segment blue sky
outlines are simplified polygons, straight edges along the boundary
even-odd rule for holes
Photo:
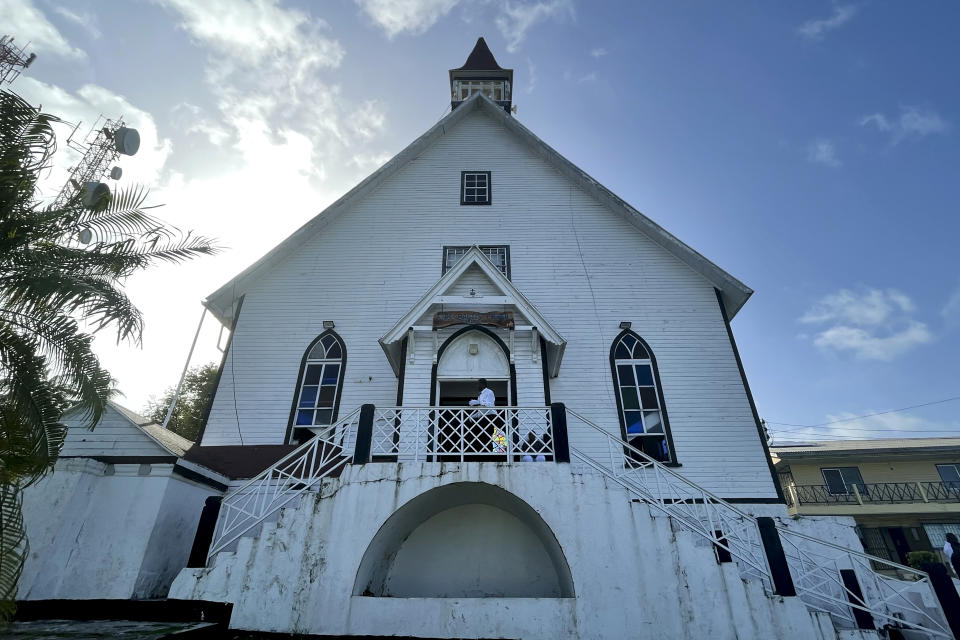
[[[130,281],[130,292],[147,316],[143,350],[116,345],[103,335],[96,347],[134,409],[177,379],[202,309],[198,302],[430,127],[449,107],[446,69],[462,65],[477,36],[483,35],[502,66],[514,68],[519,120],[602,183],[757,292],[732,323],[758,407],[779,439],[960,434],[960,400],[809,429],[775,424],[813,425],[960,396],[960,261],[957,257],[960,191],[960,84],[956,80],[958,4],[947,2],[666,3],[553,0],[334,0],[322,3],[237,0],[126,2],[0,0],[4,29],[40,57],[13,88],[45,109],[89,126],[98,114],[123,115],[142,132],[141,153],[123,161],[124,181],[146,183],[171,222],[220,238],[230,251],[177,268],[161,268]],[[208,317],[194,363],[216,359],[217,326]],[[47,180],[47,194],[56,192],[73,157],[66,149]]]

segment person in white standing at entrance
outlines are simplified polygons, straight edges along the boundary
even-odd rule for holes
[[[480,390],[478,398],[474,400],[469,401],[470,406],[480,406],[491,407],[495,406],[495,396],[493,392],[487,385],[487,380],[482,378],[478,382]],[[505,435],[501,429],[494,425],[493,428],[492,439],[493,451],[499,453],[506,453],[506,440]],[[478,421],[480,417],[491,412],[475,411],[471,415],[471,420]],[[529,463],[535,459],[529,454],[522,455],[522,460]],[[541,462],[545,461],[545,457],[542,453],[536,456],[536,462]]]
[[[470,406],[484,406],[491,407],[495,406],[495,396],[492,390],[488,388],[486,379],[481,378],[478,382],[480,392],[477,399],[468,401]]]
[[[470,413],[470,418],[474,423],[489,422],[489,425],[483,425],[482,429],[488,426],[491,428],[491,439],[492,451],[495,453],[506,453],[506,438],[504,432],[495,423],[495,412],[487,410],[478,410]],[[478,384],[480,391],[477,399],[468,401],[470,406],[494,407],[496,402],[494,393],[487,385],[487,380],[483,378],[478,380]],[[482,419],[486,417],[486,421]]]

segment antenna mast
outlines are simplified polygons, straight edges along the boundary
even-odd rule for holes
[[[82,191],[84,204],[88,206],[93,206],[109,194],[109,187],[98,180],[108,172],[109,166],[117,161],[121,155],[134,155],[139,149],[140,140],[138,131],[125,126],[122,119],[113,120],[107,119],[101,115],[83,142],[72,140],[80,124],[77,124],[67,141],[69,147],[83,154],[81,160],[71,170],[69,177],[52,205],[56,209],[66,204],[78,191]],[[114,166],[109,172],[110,179],[119,179],[123,173],[120,167]]]
[[[14,37],[5,35],[0,38],[0,85],[12,83],[20,74],[22,69],[28,68],[34,61],[37,57],[35,53],[25,54],[26,46],[22,48],[18,48],[14,43]]]

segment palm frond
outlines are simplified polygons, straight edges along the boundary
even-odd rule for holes
[[[18,583],[29,549],[22,514],[22,488],[15,484],[0,484],[0,625],[11,619],[15,610],[15,601]]]
[[[78,410],[77,414],[90,429],[100,420],[112,391],[112,380],[91,349],[93,332],[115,326],[118,340],[140,341],[144,318],[123,290],[126,277],[157,263],[175,263],[219,251],[211,239],[184,232],[155,217],[146,203],[149,191],[139,186],[121,189],[93,207],[85,207],[79,192],[56,206],[39,204],[36,197],[37,176],[48,166],[55,149],[55,117],[39,112],[17,95],[0,90],[0,623],[9,615],[26,551],[20,503],[22,489],[52,470],[67,431],[60,417],[69,399]],[[93,241],[83,246],[79,241],[81,231],[88,231]]]

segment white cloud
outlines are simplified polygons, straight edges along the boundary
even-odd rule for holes
[[[349,125],[352,130],[363,138],[369,139],[373,137],[382,130],[386,122],[386,118],[382,108],[376,100],[368,100],[359,105],[349,117]]]
[[[604,48],[598,47],[591,50],[590,53],[591,56],[598,59],[603,56],[607,55],[608,51]]]
[[[586,74],[585,74],[578,78],[577,83],[589,83],[597,81],[597,73],[592,71]]]
[[[390,38],[403,33],[418,35],[425,32],[457,6],[461,4],[463,0],[353,0]],[[484,2],[477,0],[467,0],[473,4],[491,4],[496,10],[495,24],[507,41],[507,50],[512,53],[517,51],[531,28],[552,17],[574,14],[572,0],[540,0],[533,2],[506,0],[496,0]],[[596,49],[591,54],[597,57],[606,53],[603,49]]]
[[[360,169],[366,172],[372,172],[377,169],[391,159],[391,154],[383,152],[379,153],[362,153],[354,155],[351,162]]]
[[[912,321],[903,328],[889,335],[880,337],[864,329],[846,326],[835,326],[817,335],[813,342],[820,348],[831,349],[839,352],[850,351],[860,359],[890,361],[917,346],[930,342],[933,336],[924,323]]]
[[[853,18],[856,13],[856,7],[853,5],[841,5],[835,7],[833,13],[830,17],[821,19],[812,19],[805,22],[797,29],[797,33],[801,36],[812,41],[818,41],[823,39],[826,34],[841,27]]]
[[[807,148],[807,158],[809,162],[823,165],[834,168],[838,167],[842,164],[837,156],[835,146],[832,141],[825,138],[817,138],[810,143]]]
[[[54,10],[57,14],[81,27],[94,39],[99,39],[102,35],[98,25],[98,21],[94,15],[88,12],[78,13],[62,6],[58,6]]]
[[[189,0],[156,0],[181,16],[180,26],[198,41],[215,51],[243,64],[258,64],[273,58],[287,68],[302,72],[318,66],[337,67],[345,53],[338,42],[325,36],[326,24],[299,10],[281,8],[276,0],[206,0],[200,3]]]
[[[934,337],[924,323],[914,319],[915,305],[907,295],[894,289],[869,289],[860,293],[844,289],[824,297],[799,319],[806,324],[829,325],[813,337],[814,344],[823,349],[839,352],[848,352],[861,359],[889,361],[920,345],[931,342]]]
[[[0,0],[0,13],[4,18],[3,33],[15,36],[15,44],[22,46],[29,44],[28,53],[46,54],[73,59],[86,59],[85,52],[71,45],[56,28],[30,0]]]
[[[834,321],[867,326],[878,326],[890,321],[897,312],[912,312],[916,309],[908,296],[894,289],[882,290],[870,289],[863,293],[857,293],[847,289],[842,289],[836,293],[826,296],[816,303],[799,321],[806,323],[820,323]]]
[[[951,293],[947,301],[941,311],[941,315],[949,327],[960,326],[960,286],[957,286]]]
[[[502,35],[507,39],[507,50],[512,53],[517,51],[525,38],[528,31],[537,24],[550,18],[564,15],[573,16],[573,6],[571,0],[549,0],[530,3],[515,3],[508,0],[504,0],[501,10],[495,22]]]
[[[354,0],[373,21],[382,28],[390,38],[405,32],[414,35],[423,33],[456,6],[460,0]]]
[[[187,0],[159,0],[180,16],[182,26],[208,53],[206,76],[220,113],[216,119],[200,117],[191,126],[218,145],[231,144],[247,165],[259,164],[258,154],[272,155],[278,149],[307,155],[296,172],[319,187],[321,181],[335,179],[339,184],[356,182],[358,166],[349,161],[354,155],[372,150],[359,148],[383,129],[386,119],[383,105],[375,101],[352,102],[343,96],[338,85],[330,83],[324,72],[338,67],[346,53],[338,41],[329,36],[327,24],[299,10],[280,7],[275,0],[255,0],[194,3]]]
[[[213,146],[222,146],[230,139],[230,133],[225,126],[207,117],[201,107],[183,101],[174,107],[173,112],[176,125],[180,129],[188,134],[193,133],[198,133],[207,138]]]
[[[525,90],[527,94],[531,94],[536,86],[537,81],[536,66],[532,60],[528,57],[526,60],[528,69],[528,78],[526,82],[526,88]]]
[[[906,139],[919,139],[929,135],[946,133],[950,127],[949,123],[942,119],[939,114],[932,110],[914,106],[901,107],[900,115],[892,119],[881,113],[875,113],[862,117],[859,124],[863,126],[873,125],[880,131],[890,134],[891,144],[895,145]]]

